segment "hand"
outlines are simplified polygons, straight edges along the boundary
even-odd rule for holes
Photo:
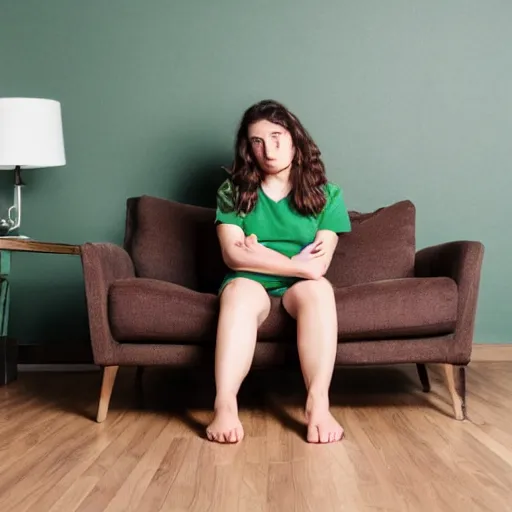
[[[243,241],[241,240],[238,241],[234,244],[238,247],[245,248],[243,249],[248,249],[253,248],[258,244],[256,235],[250,235],[245,237]]]
[[[263,247],[258,241],[256,235],[252,234],[253,235],[246,236],[242,242],[242,240],[235,243],[237,244],[235,245],[245,250],[249,250],[253,251],[258,249],[259,248]]]
[[[245,243],[246,247],[250,248],[252,247],[253,248],[257,245],[259,244],[257,237],[258,236],[254,234],[248,235],[250,236],[245,237]]]
[[[319,258],[307,261],[301,260],[296,261],[299,265],[298,270],[299,277],[306,279],[313,280],[317,280],[322,278],[325,274],[327,270],[327,265],[326,260]]]
[[[317,280],[324,276],[327,269],[327,261],[323,257],[326,253],[322,241],[318,241],[307,246],[298,254],[292,257],[292,260],[296,262],[299,276],[306,279]]]
[[[296,255],[291,258],[293,259],[307,261],[321,257],[326,254],[323,241],[321,239],[320,241],[314,242],[303,248],[301,252]]]

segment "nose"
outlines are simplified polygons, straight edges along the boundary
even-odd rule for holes
[[[276,154],[276,148],[272,147],[270,144],[266,144],[265,147],[265,158],[268,160],[272,160],[275,158]]]

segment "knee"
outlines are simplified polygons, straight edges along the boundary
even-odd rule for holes
[[[297,283],[297,292],[299,296],[303,296],[304,298],[321,296],[328,295],[333,293],[333,289],[331,283],[325,278],[323,277],[317,280],[307,280]]]
[[[258,312],[270,308],[270,300],[265,290],[261,284],[255,281],[245,278],[235,278],[226,285],[221,295],[221,304],[229,304],[230,307],[234,307],[242,309],[249,309]]]
[[[292,287],[289,291],[298,307],[304,306],[325,304],[327,301],[331,302],[334,297],[334,292],[331,284],[325,277],[318,280],[306,280],[298,283]]]
[[[222,292],[222,297],[245,295],[250,294],[259,294],[264,290],[261,284],[257,282],[250,279],[238,277],[228,282]]]

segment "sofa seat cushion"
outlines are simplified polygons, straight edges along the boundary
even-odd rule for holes
[[[458,295],[456,283],[450,278],[438,277],[434,278],[409,278],[386,280],[335,289],[338,319],[338,334],[340,341],[438,335],[453,332],[456,320]],[[217,324],[219,301],[216,295],[197,292],[176,284],[147,278],[130,278],[115,281],[109,289],[109,315],[112,334],[118,342],[151,342],[193,344],[214,343]],[[283,308],[280,299],[271,296],[271,312],[257,333],[260,341],[295,341],[295,323]]]
[[[338,332],[340,340],[375,339],[418,336],[432,336],[450,333],[454,331],[457,317],[458,291],[455,281],[446,277],[436,277],[434,278],[408,278],[385,280],[335,289],[336,304],[338,319]]]
[[[114,281],[109,290],[109,317],[112,334],[117,341],[144,341],[149,342],[158,341],[189,344],[214,340],[218,315],[218,299],[216,295],[200,293],[179,285],[160,280],[145,278],[130,278]]]
[[[113,338],[120,342],[150,342],[192,344],[214,343],[219,309],[219,300],[217,295],[196,292],[185,287],[164,281],[145,278],[129,278],[116,281],[111,285],[109,292],[109,319]],[[263,340],[289,338],[295,334],[295,323],[283,309],[279,298],[271,297],[271,310],[259,333],[259,339]]]

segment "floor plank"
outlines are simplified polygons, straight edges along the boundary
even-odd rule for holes
[[[467,421],[455,421],[441,367],[428,366],[433,390],[423,394],[414,366],[346,368],[336,370],[331,395],[333,413],[345,427],[346,439],[338,444],[318,446],[306,444],[303,411],[305,395],[300,374],[296,371],[252,371],[240,393],[240,414],[247,435],[241,444],[228,446],[213,444],[204,439],[204,428],[210,419],[214,385],[210,376],[162,369],[148,370],[144,377],[142,407],[132,369],[121,369],[115,385],[107,420],[100,425],[94,421],[101,380],[100,373],[20,373],[18,381],[0,389],[0,508],[1,512],[178,511],[355,511],[375,510],[398,511],[512,511],[512,391],[512,362],[473,362],[467,370]]]

